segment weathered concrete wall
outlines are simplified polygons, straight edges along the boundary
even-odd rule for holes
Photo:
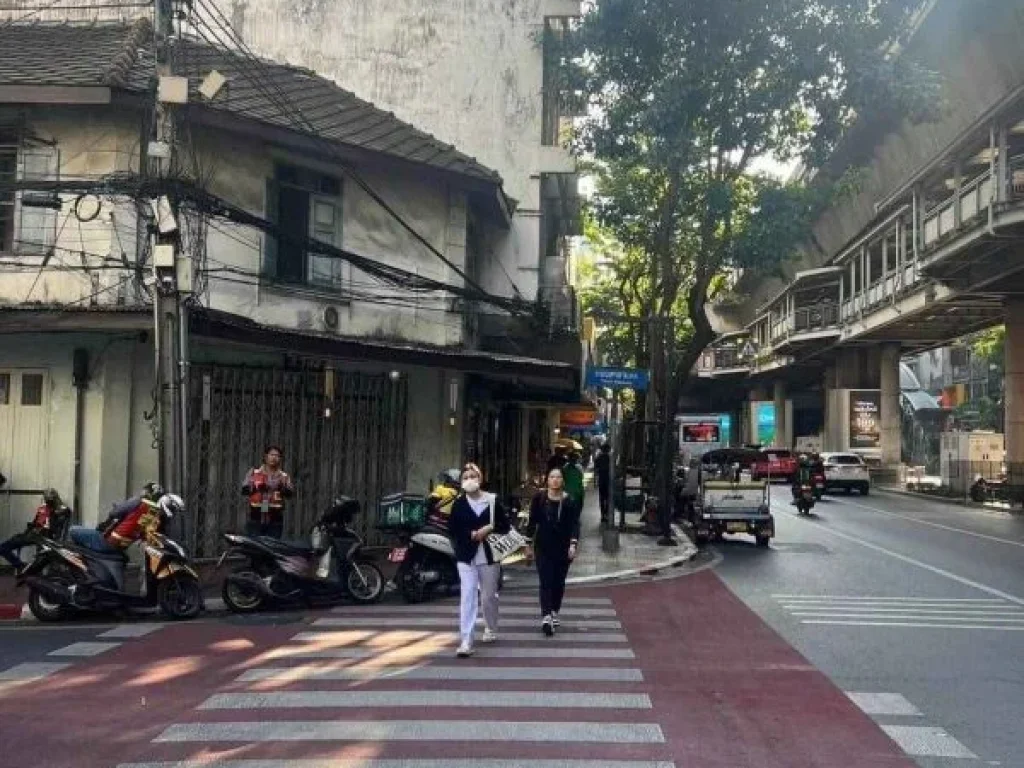
[[[511,230],[495,241],[479,273],[484,289],[504,295],[513,295],[512,282],[526,298],[537,294],[541,261],[540,226],[540,173],[544,168],[542,137],[543,54],[539,43],[544,23],[542,0],[374,0],[234,0],[232,20],[250,46],[266,57],[308,67],[382,108],[449,143],[502,174],[506,192],[518,202]]]

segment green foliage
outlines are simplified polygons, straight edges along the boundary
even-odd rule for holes
[[[1005,345],[1006,331],[1005,326],[998,326],[987,331],[976,337],[972,344],[972,350],[974,354],[986,359],[989,363],[997,366],[1000,370],[1004,370],[1005,360]]]

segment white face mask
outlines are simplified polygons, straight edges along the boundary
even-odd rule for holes
[[[471,478],[463,481],[462,484],[462,490],[468,494],[473,494],[480,490],[480,482],[476,479]]]

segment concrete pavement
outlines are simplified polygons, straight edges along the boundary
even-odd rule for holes
[[[901,495],[877,494],[867,498],[827,497],[811,519],[797,519],[787,504],[776,505],[778,535],[770,551],[760,553],[742,543],[728,541],[716,547],[724,559],[717,571],[731,589],[841,688],[859,695],[858,700],[891,735],[915,753],[918,764],[930,768],[978,765],[1024,766],[1024,736],[1018,726],[1024,695],[1024,666],[1018,653],[1024,638],[1024,522],[1018,517],[988,514]]]

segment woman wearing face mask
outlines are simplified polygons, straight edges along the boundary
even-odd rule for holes
[[[559,624],[559,613],[564,594],[566,581],[571,562],[575,559],[580,531],[580,506],[564,489],[564,477],[561,469],[553,468],[547,474],[547,489],[533,497],[527,535],[533,538],[533,551],[540,581],[539,595],[542,619],[541,630],[549,637],[553,636]]]
[[[482,641],[489,644],[497,639],[498,619],[498,590],[500,575],[500,565],[495,563],[486,538],[493,533],[506,534],[511,528],[509,517],[494,495],[481,491],[483,477],[480,468],[474,464],[466,464],[462,474],[462,493],[453,504],[449,521],[449,531],[455,552],[460,580],[461,597],[460,616],[460,643],[457,653],[458,657],[468,657],[473,653],[474,631],[480,601],[482,601],[485,626]]]

